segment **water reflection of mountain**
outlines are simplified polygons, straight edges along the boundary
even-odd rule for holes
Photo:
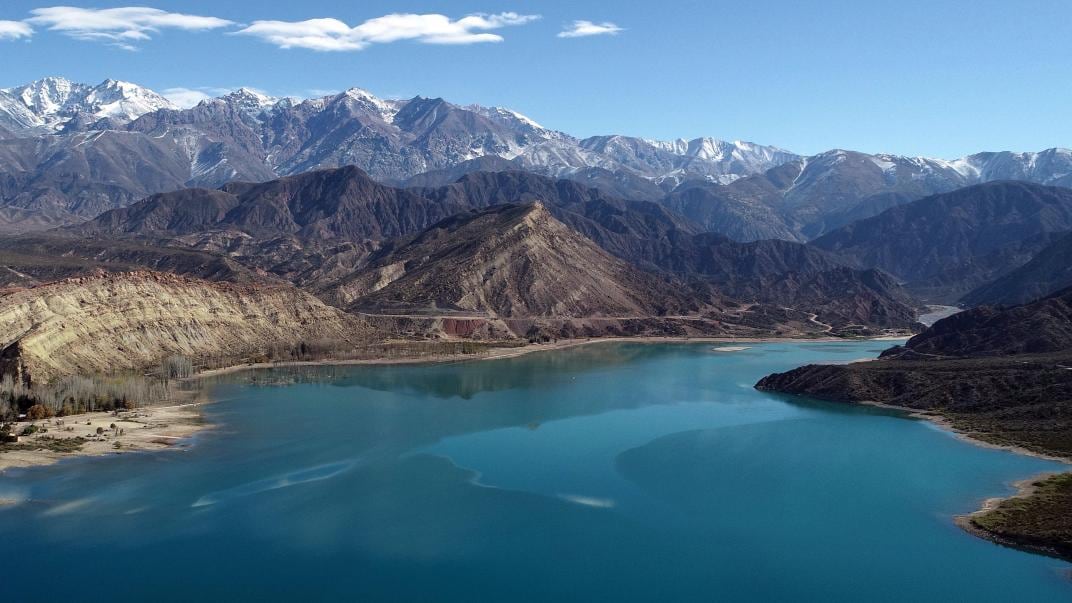
[[[705,346],[661,346],[638,344],[605,344],[495,361],[430,365],[292,367],[257,371],[218,378],[221,397],[243,399],[237,418],[246,430],[262,433],[273,446],[305,435],[279,432],[300,423],[314,422],[317,437],[303,446],[332,448],[342,441],[350,454],[363,451],[385,459],[454,435],[508,427],[536,428],[549,421],[703,397],[702,390],[677,395],[687,380],[675,377],[675,369],[696,373],[696,363],[681,363],[683,357],[705,354]],[[628,363],[630,372],[650,372],[654,378],[641,384],[624,376],[621,368]],[[293,384],[297,387],[260,387],[265,383]],[[323,450],[325,460],[338,457],[338,451]],[[510,390],[509,397],[485,394]],[[228,391],[236,384],[255,386]]]
[[[465,362],[465,370],[457,370],[459,363],[407,365],[333,365],[284,367],[254,370],[204,380],[205,385],[220,383],[240,383],[254,385],[291,385],[305,383],[321,383],[342,387],[361,387],[374,390],[429,395],[439,398],[471,398],[478,393],[511,389],[524,389],[568,378],[576,375],[665,354],[652,345],[631,343],[616,344],[611,343],[584,346],[547,353],[535,353],[520,357],[488,361]]]

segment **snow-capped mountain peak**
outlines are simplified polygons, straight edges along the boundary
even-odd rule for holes
[[[128,82],[109,79],[95,86],[76,83],[61,77],[48,77],[22,86],[0,90],[0,124],[15,130],[40,129],[56,131],[74,117],[81,115],[96,119],[108,118],[129,121],[156,110],[177,108],[169,101],[155,92]]]
[[[22,102],[29,110],[38,115],[43,116],[59,113],[67,106],[71,98],[84,88],[62,77],[47,77],[16,88],[6,90]]]
[[[388,123],[392,123],[403,103],[396,101],[384,100],[361,88],[353,87],[342,93],[342,96],[358,103],[374,113],[378,114],[382,120]]]
[[[153,91],[128,82],[109,79],[97,86],[89,89],[75,110],[87,112],[97,117],[108,117],[129,121],[148,113],[162,109],[178,109],[170,101]]]
[[[242,87],[216,99],[211,99],[204,102],[221,102],[231,106],[252,118],[257,119],[263,114],[286,99],[282,99],[268,95],[258,90],[246,87]]]
[[[241,87],[225,96],[232,99],[240,100],[263,107],[270,106],[278,102],[279,98],[268,95],[256,89],[245,87]]]
[[[508,125],[529,134],[536,134],[548,136],[553,135],[554,132],[546,128],[532,119],[516,111],[507,108],[495,106],[489,107],[474,104],[463,107],[464,109],[478,114],[494,121]]]

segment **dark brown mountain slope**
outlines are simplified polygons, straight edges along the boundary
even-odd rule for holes
[[[369,269],[335,287],[334,294],[345,305],[367,309],[463,310],[499,317],[642,317],[697,312],[704,305],[687,291],[674,291],[680,285],[644,272],[613,256],[553,217],[543,204],[494,206],[480,212],[455,215],[378,257]]]
[[[1072,457],[1072,369],[1072,301],[1072,288],[1030,304],[1004,309],[978,308],[943,319],[905,344],[884,352],[880,360],[838,366],[810,365],[762,379],[757,388],[842,401],[873,401],[940,413],[950,418],[957,427],[989,440],[1022,445],[1039,450]]]
[[[961,299],[961,303],[968,306],[1001,304],[1005,305],[1025,303],[1072,285],[1072,232],[1060,237],[1036,254],[1029,262],[1007,274],[970,292]]]
[[[1011,445],[1072,459],[1072,288],[1040,300],[1008,309],[977,308],[946,318],[905,344],[886,351],[879,360],[840,366],[810,365],[762,379],[756,388],[845,402],[874,401],[915,409],[947,418],[956,429],[982,440],[1004,445]],[[1036,483],[1033,494],[1007,499],[995,507],[957,519],[969,531],[1000,543],[1072,560],[1072,474],[1062,474]]]
[[[277,282],[273,278],[258,273],[230,258],[217,254],[184,248],[148,245],[137,241],[87,238],[51,233],[41,233],[0,238],[0,286],[26,287],[52,281],[102,272],[122,272],[148,270],[166,272],[209,280],[239,283],[264,283]]]
[[[236,230],[261,240],[284,236],[294,236],[303,241],[384,239],[413,233],[461,209],[447,204],[435,204],[402,190],[379,185],[354,166],[336,169],[316,171],[259,184],[231,183],[218,190],[188,189],[153,196],[132,206],[107,212],[76,230],[83,232],[107,234],[135,234],[149,236],[176,236],[202,233],[209,230]]]
[[[1008,308],[980,307],[961,312],[939,321],[922,333],[914,337],[902,348],[894,348],[884,353],[882,357],[897,357],[903,355],[926,355],[946,357],[971,357],[1058,353],[1072,350],[1072,287],[1031,303]]]
[[[695,233],[678,215],[654,202],[622,201],[570,180],[557,180],[524,172],[473,173],[446,187],[403,190],[381,186],[353,167],[311,173],[261,184],[233,183],[218,191],[195,189],[153,196],[130,207],[109,212],[74,231],[105,236],[137,237],[224,254],[244,263],[313,290],[325,290],[359,272],[379,246],[399,247],[390,238],[416,235],[435,222],[459,212],[501,204],[540,201],[554,217],[614,255],[644,269],[714,286],[725,295],[820,315],[819,322],[839,328],[855,324],[904,329],[914,322],[913,304],[890,280],[862,271],[847,270],[833,255],[800,244],[778,241],[738,243],[717,235]]]
[[[838,254],[862,267],[878,267],[907,283],[909,290],[930,294],[924,299],[955,300],[965,293],[1026,263],[1058,234],[1072,229],[1072,189],[1005,181],[979,185],[929,197],[890,209],[877,216],[850,224],[823,236],[811,243],[815,247]]]

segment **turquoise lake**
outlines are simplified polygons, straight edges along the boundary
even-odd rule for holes
[[[504,360],[419,366],[366,366],[261,371],[227,377],[210,386],[218,401],[204,408],[215,428],[200,435],[185,450],[68,461],[55,466],[11,471],[0,477],[0,496],[22,501],[0,508],[3,599],[11,601],[789,601],[1072,601],[1069,564],[976,540],[953,525],[952,516],[974,510],[984,498],[1009,494],[1011,482],[1064,465],[971,445],[932,425],[879,410],[770,395],[751,388],[761,376],[810,362],[850,360],[876,356],[889,342],[751,344],[744,352],[715,352],[710,345],[601,344]]]

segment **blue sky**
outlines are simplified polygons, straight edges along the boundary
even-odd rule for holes
[[[211,90],[250,86],[278,95],[309,95],[359,86],[383,97],[439,96],[458,103],[510,106],[547,126],[581,136],[615,133],[661,138],[709,136],[774,144],[803,154],[838,148],[951,158],[980,150],[1031,150],[1072,145],[1072,3],[1064,0],[844,2],[705,1],[404,1],[156,1],[143,4],[165,12],[149,16],[134,12],[86,25],[84,15],[46,10],[55,4],[6,0],[0,6],[0,88],[53,74],[93,84],[109,77],[136,82],[159,91],[175,88]],[[393,21],[378,18],[397,13],[441,16]],[[65,5],[104,8],[133,6],[99,1]],[[560,37],[564,31],[593,34]],[[309,19],[338,20],[298,24]]]

